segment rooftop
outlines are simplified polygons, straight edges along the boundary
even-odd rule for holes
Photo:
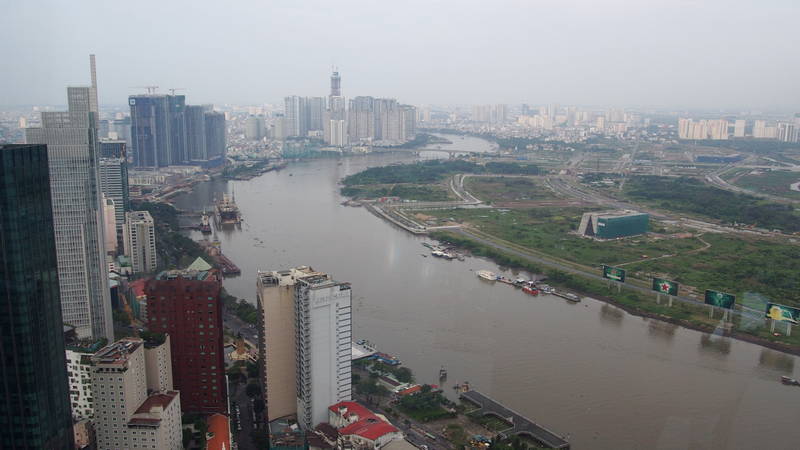
[[[179,395],[177,391],[166,391],[164,392],[156,393],[148,397],[139,407],[135,412],[128,424],[131,425],[147,425],[158,426],[162,418],[161,416],[163,412],[171,403]]]
[[[399,430],[391,424],[387,422],[359,403],[350,401],[338,403],[329,407],[331,411],[342,415],[349,420],[352,418],[356,421],[338,430],[340,435],[357,435],[369,440],[375,440],[386,434],[391,433],[399,432]]]
[[[142,340],[138,338],[129,338],[121,339],[103,348],[92,356],[92,362],[96,365],[100,364],[107,365],[111,364],[120,365],[127,364],[131,354],[143,344]]]
[[[231,450],[231,445],[228,418],[222,414],[217,413],[207,417],[208,432],[210,436],[206,443],[207,450]]]

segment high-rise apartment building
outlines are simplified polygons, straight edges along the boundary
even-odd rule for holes
[[[189,160],[193,163],[203,163],[209,160],[206,148],[205,113],[206,109],[204,106],[196,105],[187,105],[185,111],[186,130],[187,138],[186,138]]]
[[[745,137],[746,121],[741,119],[739,119],[734,121],[734,137]]]
[[[94,417],[93,400],[91,386],[91,353],[74,347],[68,347],[66,351],[66,361],[68,373],[70,400],[73,420],[78,421],[84,419],[91,419]]]
[[[131,266],[133,273],[152,272],[156,270],[157,266],[157,259],[154,222],[148,211],[132,211],[125,214],[124,239],[124,248],[125,254],[131,259]]]
[[[79,337],[98,337],[113,338],[113,333],[107,271],[105,260],[104,230],[99,177],[99,145],[97,134],[95,113],[91,111],[91,87],[69,87],[68,92],[69,111],[65,112],[41,112],[41,128],[26,128],[26,142],[34,144],[47,144],[50,172],[50,182],[58,259],[60,291],[63,320],[75,326]]]
[[[766,138],[766,120],[755,120],[753,128],[753,138]]]
[[[309,117],[307,103],[307,98],[294,95],[295,96],[289,96],[284,99],[284,108],[286,129],[283,131],[287,137],[306,137],[308,134],[309,126],[308,121]]]
[[[166,391],[156,392],[148,396],[148,368],[145,353],[145,344],[140,338],[124,338],[100,350],[91,357],[92,366],[91,375],[98,446],[99,450],[147,448],[178,450],[182,448],[180,395],[174,391]]]
[[[216,166],[222,163],[226,154],[226,122],[224,113],[211,111],[204,112],[205,130],[206,135],[205,142],[208,165]]]
[[[351,284],[334,281],[330,276],[307,267],[299,267],[285,271],[261,272],[257,281],[259,317],[259,347],[268,418],[272,419],[295,414],[302,427],[308,430],[327,419],[328,406],[351,399]],[[292,406],[292,396],[296,403]]]
[[[359,96],[349,100],[348,119],[348,133],[350,142],[371,141],[375,136],[375,108],[374,104],[375,100],[373,97],[363,96]]]
[[[326,101],[324,97],[310,97],[305,100],[306,105],[306,109],[305,113],[307,116],[306,120],[309,132],[322,132],[324,128],[323,120],[324,120],[326,108]]]
[[[245,138],[249,140],[259,140],[264,137],[265,125],[264,118],[261,116],[254,116],[250,115],[246,120],[245,125]]]
[[[221,286],[221,275],[217,269],[201,270],[188,269],[163,272],[147,282],[145,288],[147,299],[147,321],[149,331],[170,334],[174,389],[181,392],[182,409],[186,412],[207,414],[227,412],[227,396],[224,367]]]
[[[171,146],[174,141],[171,137],[170,102],[166,95],[134,95],[129,97],[128,102],[130,108],[132,149],[135,165],[140,168],[155,168],[167,166],[173,163],[172,158],[173,152]]]
[[[0,218],[0,262],[0,346],[3,350],[3,360],[0,364],[0,399],[3,403],[0,416],[0,449],[32,449],[36,448],[69,450],[73,449],[73,439],[60,300],[54,218],[51,196],[48,148],[44,145],[0,145]]]

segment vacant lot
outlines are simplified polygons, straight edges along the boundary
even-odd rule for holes
[[[466,189],[481,200],[494,203],[499,202],[516,202],[560,200],[551,190],[545,187],[543,179],[528,177],[496,176],[498,177],[469,177],[465,182]]]

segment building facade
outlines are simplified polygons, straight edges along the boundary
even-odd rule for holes
[[[69,450],[73,445],[73,437],[58,279],[56,242],[54,232],[54,216],[51,198],[48,148],[44,145],[0,145],[0,231],[0,304],[3,312],[0,316],[0,345],[3,349],[3,361],[0,365],[0,397],[4,406],[0,412],[0,449],[25,449],[40,448]]]
[[[68,92],[69,111],[65,112],[42,112],[42,127],[25,129],[27,143],[47,144],[50,172],[50,182],[58,259],[60,291],[63,320],[76,326],[79,336],[113,339],[113,328],[105,256],[104,230],[99,175],[99,144],[97,139],[96,118],[90,107],[90,87],[69,87]]]
[[[151,272],[155,271],[157,267],[157,259],[155,235],[155,229],[153,220],[148,211],[132,211],[125,214],[124,239],[124,246],[125,254],[131,259],[131,266],[134,273]]]
[[[168,373],[161,370],[159,358],[148,358],[146,343],[140,338],[124,338],[91,355],[91,371],[92,391],[95,397],[95,415],[98,449],[159,449],[178,450],[182,448],[180,394],[172,390],[148,391],[149,382],[148,375],[152,373],[158,379],[168,378]],[[167,340],[149,344],[156,350],[165,345]],[[156,362],[156,367],[150,367],[147,362]],[[171,384],[168,379],[165,384]]]
[[[169,334],[170,338],[174,389],[181,392],[182,409],[186,412],[207,414],[227,412],[227,396],[224,367],[221,286],[222,276],[215,268],[207,271],[194,270],[172,271],[163,272],[146,283],[145,290],[147,297],[147,322],[149,331]]]
[[[113,200],[115,208],[115,237],[121,236],[124,222],[125,222],[125,212],[130,210],[130,204],[128,178],[128,171],[127,160],[123,157],[100,157],[99,165],[100,189],[107,199]]]

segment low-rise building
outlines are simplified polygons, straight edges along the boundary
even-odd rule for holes
[[[584,213],[578,228],[578,233],[584,236],[602,239],[612,239],[648,233],[649,215],[645,213],[640,213],[632,211],[615,211],[613,212],[594,212]]]
[[[374,413],[359,403],[350,401],[344,401],[329,407],[329,423],[338,429],[339,437],[338,448],[350,447],[360,449],[378,449],[383,447],[391,441],[404,439],[404,434],[384,417]]]

